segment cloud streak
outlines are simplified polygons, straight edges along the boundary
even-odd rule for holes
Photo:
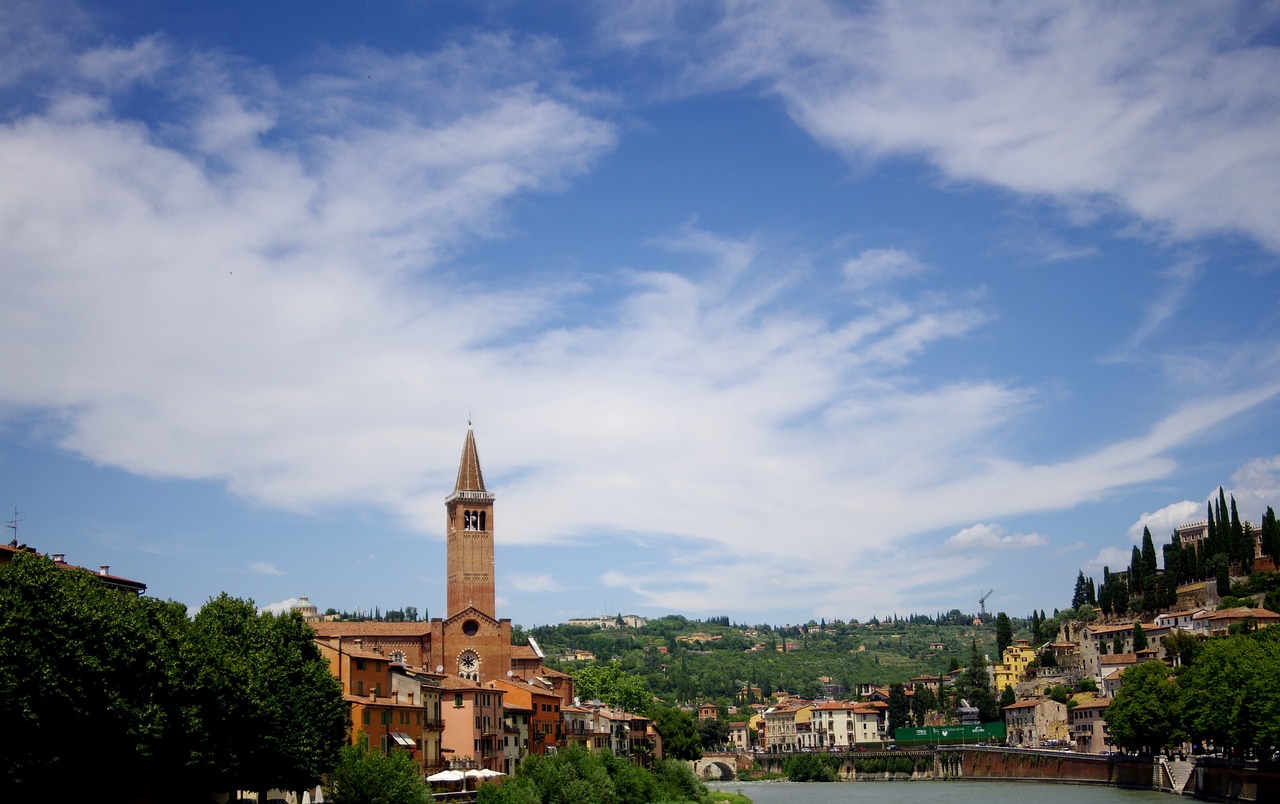
[[[949,181],[984,183],[1060,202],[1067,213],[1089,219],[1118,209],[1137,218],[1153,235],[1184,239],[1220,232],[1243,233],[1278,251],[1280,238],[1271,222],[1280,217],[1280,89],[1270,77],[1280,71],[1280,51],[1253,43],[1254,33],[1276,23],[1276,8],[1243,3],[1209,7],[1067,2],[1024,4],[995,1],[931,4],[876,3],[854,7],[831,3],[726,2],[714,13],[697,13],[685,3],[625,6],[601,26],[602,36],[619,47],[662,54],[680,77],[673,85],[684,95],[755,86],[781,99],[794,119],[817,140],[857,162],[896,156],[923,156]]]

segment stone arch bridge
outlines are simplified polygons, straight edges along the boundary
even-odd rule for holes
[[[729,781],[736,778],[738,763],[738,755],[731,753],[721,754],[704,754],[702,758],[691,762],[691,766],[696,777],[705,781]]]

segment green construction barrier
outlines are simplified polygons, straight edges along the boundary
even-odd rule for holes
[[[1006,728],[1004,723],[986,723],[980,724],[945,726],[934,726],[915,728],[900,728],[895,730],[895,743],[900,744],[956,744],[1003,741],[1006,736]]]

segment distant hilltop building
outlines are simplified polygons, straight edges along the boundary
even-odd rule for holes
[[[292,611],[297,612],[305,621],[310,622],[320,621],[321,617],[317,607],[311,603],[306,595],[302,595],[296,604],[291,607]]]
[[[629,614],[627,615],[602,615],[594,617],[580,618],[571,618],[567,621],[567,625],[574,626],[608,628],[617,628],[621,627],[638,628],[647,625],[647,619],[637,615]]]

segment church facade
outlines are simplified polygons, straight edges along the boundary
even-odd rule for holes
[[[498,617],[495,608],[494,552],[494,494],[486,489],[473,430],[468,426],[454,489],[446,498],[446,555],[447,597],[446,616],[425,622],[312,622],[318,637],[389,656],[393,661],[431,673],[455,677],[478,685],[511,678],[531,679],[536,676],[555,679],[563,675],[542,666],[543,655],[532,638],[525,645],[511,645],[511,619]]]

